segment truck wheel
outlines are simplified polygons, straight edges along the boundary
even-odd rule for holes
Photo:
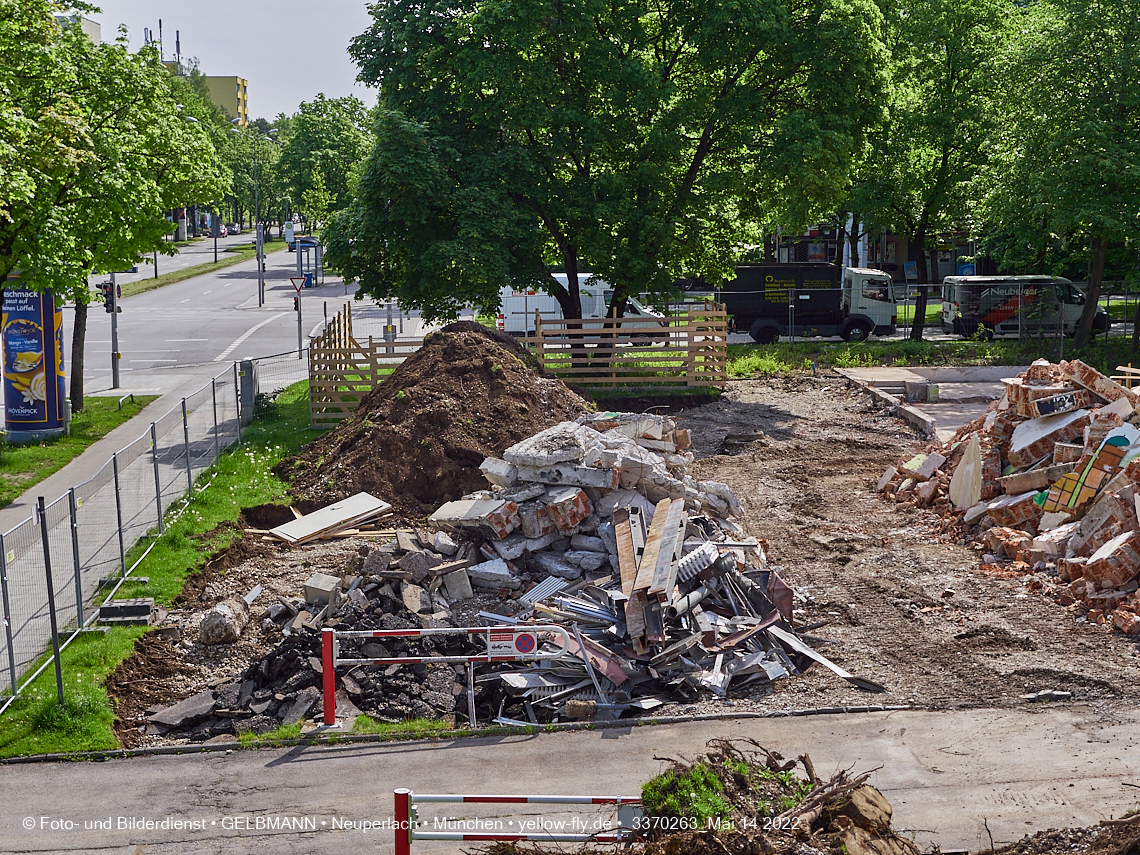
[[[751,330],[751,336],[757,343],[766,345],[775,343],[779,337],[778,330],[771,327],[765,327],[758,329]]]
[[[873,331],[869,323],[862,321],[858,321],[851,324],[848,328],[843,331],[842,338],[848,342],[862,342],[867,340]]]

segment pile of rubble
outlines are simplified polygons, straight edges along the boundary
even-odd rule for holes
[[[944,511],[966,528],[966,537],[985,550],[983,564],[1039,576],[1030,584],[1094,623],[1110,625],[1128,635],[1140,635],[1140,432],[1139,394],[1078,360],[1054,364],[1040,359],[1016,377],[1002,380],[1006,392],[981,418],[960,428],[951,442],[933,447],[883,474],[877,489],[893,499]]]
[[[164,735],[175,730],[200,740],[244,730],[263,731],[310,716],[321,694],[320,630],[392,630],[482,626],[558,625],[566,628],[567,655],[559,656],[561,646],[540,634],[540,651],[551,655],[537,660],[479,665],[477,679],[452,663],[354,667],[337,672],[338,716],[362,711],[388,722],[415,717],[454,719],[461,711],[515,725],[562,719],[609,719],[708,694],[723,697],[733,688],[767,684],[819,662],[858,687],[874,691],[882,687],[846,672],[811,648],[792,627],[792,592],[766,563],[764,544],[746,537],[730,517],[741,510],[737,499],[724,483],[696,481],[687,471],[693,459],[689,434],[665,416],[603,412],[556,425],[518,443],[481,465],[490,488],[440,506],[424,528],[401,530],[377,548],[361,543],[361,560],[338,575],[315,573],[305,586],[304,599],[282,598],[257,610],[263,632],[281,632],[282,643],[238,678],[225,681],[172,708],[153,712],[149,721]],[[461,656],[488,653],[483,638],[453,634],[340,641],[342,658]],[[228,600],[211,610],[241,613],[247,604]]]

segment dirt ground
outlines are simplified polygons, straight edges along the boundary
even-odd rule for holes
[[[875,704],[909,704],[924,708],[1006,707],[1026,704],[1020,695],[1049,689],[1071,692],[1074,700],[1106,703],[1140,700],[1140,643],[1083,620],[1029,588],[1033,578],[981,573],[977,550],[941,539],[938,517],[881,498],[874,486],[884,469],[922,448],[910,428],[840,377],[823,375],[733,383],[719,401],[677,414],[678,425],[691,429],[698,458],[693,475],[730,484],[744,505],[743,529],[766,542],[770,562],[796,591],[797,625],[824,624],[801,633],[815,648],[852,673],[886,686],[886,693],[867,694],[820,666],[761,689],[658,708],[654,715],[755,711],[774,712]],[[280,639],[277,628],[254,618],[241,643],[226,649],[209,649],[190,641],[151,645],[155,656],[187,664],[168,680],[131,680],[131,668],[150,676],[145,656],[128,660],[116,686],[125,742],[151,745],[163,740],[140,733],[144,710],[233,678]],[[359,559],[360,543],[349,539],[296,548],[269,547],[228,569],[188,583],[187,615],[198,612],[229,595],[241,595],[260,582],[267,590],[253,611],[281,596],[298,596],[304,578],[315,571],[340,572]],[[758,434],[762,438],[721,453],[728,434]],[[502,613],[513,605],[484,597],[478,606]]]

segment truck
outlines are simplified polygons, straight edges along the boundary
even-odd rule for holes
[[[741,265],[736,268],[736,278],[724,284],[718,291],[730,317],[730,331],[746,332],[758,343],[771,344],[781,336],[840,336],[847,342],[864,341],[872,335],[890,335],[896,331],[897,309],[891,277],[885,271],[863,268],[844,268],[828,263]]]
[[[498,328],[513,336],[534,336],[536,311],[543,319],[559,319],[563,317],[561,306],[555,297],[545,292],[506,285],[501,289]],[[601,319],[606,317],[613,294],[613,288],[603,280],[588,273],[579,273],[578,278],[583,319]],[[643,329],[657,338],[665,338],[668,334],[668,322],[664,315],[653,310],[631,297],[627,299],[625,311],[621,325],[622,330]],[[552,277],[564,287],[568,286],[568,275],[554,273]]]
[[[1083,313],[1086,301],[1085,293],[1069,280],[1062,277],[1043,275],[1011,275],[1007,276],[948,276],[943,280],[941,326],[945,333],[967,337],[978,337],[989,340],[998,337],[1036,337],[1058,334],[1059,327],[1067,336],[1074,333]],[[1104,308],[1098,306],[1093,324],[1093,331],[1107,334],[1111,322]]]

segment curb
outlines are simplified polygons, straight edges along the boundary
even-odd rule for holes
[[[117,759],[295,747],[301,745],[326,745],[331,746],[388,742],[396,744],[415,744],[443,739],[474,738],[514,734],[540,736],[546,733],[656,726],[694,722],[746,720],[829,715],[861,714],[879,712],[922,711],[926,708],[910,705],[869,705],[865,706],[828,707],[786,711],[684,715],[597,722],[570,722],[534,726],[530,728],[490,727],[482,731],[460,730],[445,732],[418,739],[387,737],[378,734],[340,735],[295,738],[264,746],[244,746],[239,742],[205,743],[145,748],[30,755],[0,760],[0,766],[57,762],[102,761]]]
[[[924,439],[929,439],[934,437],[936,433],[936,420],[923,413],[918,409],[904,403],[896,397],[872,385],[851,377],[841,369],[835,369],[838,374],[846,379],[849,384],[854,385],[878,400],[883,404],[896,409],[897,415],[918,431]]]

